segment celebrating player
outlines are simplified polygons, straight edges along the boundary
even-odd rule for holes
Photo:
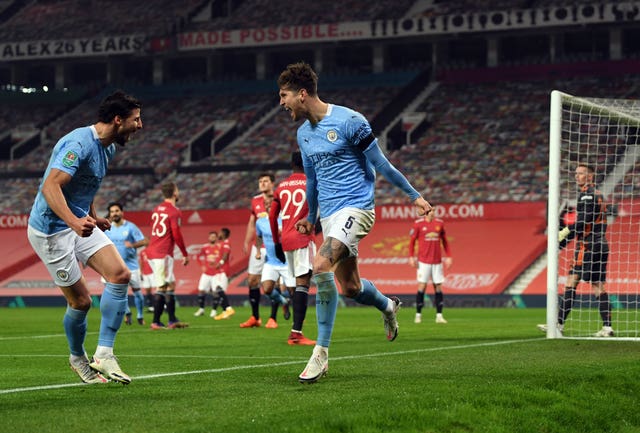
[[[104,233],[110,226],[108,219],[97,216],[93,203],[94,198],[106,173],[107,167],[114,156],[117,144],[124,146],[134,133],[142,128],[141,102],[121,91],[116,91],[101,102],[98,112],[98,122],[92,125],[75,129],[60,139],[54,147],[28,219],[28,238],[35,251],[46,266],[56,285],[60,288],[68,303],[63,323],[70,350],[69,364],[85,383],[105,383],[108,378],[127,385],[132,379],[122,371],[113,352],[115,339],[125,314],[128,288],[131,273],[113,244]],[[105,279],[106,283],[100,302],[101,320],[97,349],[90,363],[83,344],[87,331],[87,315],[92,302],[86,281],[82,274],[78,260],[95,270]]]
[[[383,154],[367,120],[359,113],[348,108],[323,102],[317,94],[317,75],[307,63],[289,64],[280,75],[278,81],[280,104],[290,115],[293,120],[306,119],[298,129],[297,139],[302,155],[304,169],[307,179],[306,189],[309,213],[307,218],[295,224],[302,233],[312,233],[319,208],[324,237],[324,241],[314,259],[313,272],[317,287],[316,306],[318,329],[318,340],[308,364],[299,376],[300,382],[315,382],[326,373],[328,366],[328,351],[337,308],[338,294],[334,276],[338,280],[343,294],[361,304],[373,305],[382,312],[387,340],[393,341],[398,334],[397,312],[401,303],[397,297],[387,298],[370,281],[360,278],[357,261],[358,243],[372,229],[375,217],[374,204],[375,174],[378,170],[393,184],[405,192],[422,213],[426,213],[431,207]]]

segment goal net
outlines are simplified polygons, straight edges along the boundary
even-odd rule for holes
[[[640,209],[640,100],[609,99],[573,96],[554,90],[551,95],[548,220],[547,337],[554,338],[561,336],[575,338],[603,338],[602,332],[607,332],[607,315],[610,311],[610,323],[614,338],[640,339]],[[585,280],[598,281],[597,272],[603,274],[607,269],[603,285],[607,295],[597,297],[595,291],[602,286]],[[579,175],[592,170],[593,188],[581,185]],[[565,226],[570,230],[566,240],[560,242],[558,234]],[[574,290],[568,289],[574,285],[572,275],[582,275]],[[608,248],[608,258],[602,241],[603,236]],[[593,205],[601,195],[602,205]],[[565,323],[557,327],[559,318]]]

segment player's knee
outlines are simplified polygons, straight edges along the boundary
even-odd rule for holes
[[[313,268],[313,274],[316,275],[320,273],[329,272],[332,270],[332,263],[328,260],[324,258],[319,258],[317,256],[315,261],[314,259]]]
[[[107,281],[114,284],[128,284],[131,279],[131,271],[125,266],[117,269],[110,275],[106,275],[104,276]]]
[[[249,275],[248,280],[249,287],[255,287],[260,285],[260,275]]]
[[[70,307],[76,310],[88,312],[92,305],[92,300],[89,294],[85,295],[87,296],[82,296],[67,300]]]
[[[128,284],[131,278],[131,273],[129,269],[125,267],[124,267],[117,270],[112,277],[110,281],[116,284]]]
[[[360,285],[355,282],[348,282],[346,283],[341,285],[343,295],[349,298],[354,298],[358,296],[362,290],[362,289],[361,285]]]

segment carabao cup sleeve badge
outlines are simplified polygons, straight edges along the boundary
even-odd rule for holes
[[[70,167],[73,166],[76,161],[77,161],[78,157],[76,153],[72,151],[68,151],[65,155],[62,160],[62,164],[66,167]]]

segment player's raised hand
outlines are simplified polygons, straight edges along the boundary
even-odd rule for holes
[[[432,208],[428,201],[426,201],[423,197],[419,197],[413,201],[413,203],[418,209],[418,214],[419,216],[423,216],[427,214]]]

